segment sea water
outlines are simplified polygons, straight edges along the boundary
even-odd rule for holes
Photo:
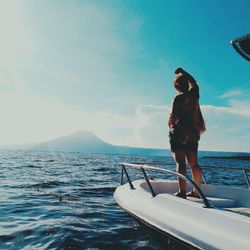
[[[154,233],[139,225],[117,206],[113,198],[113,194],[120,181],[120,173],[119,162],[140,162],[173,163],[172,157],[161,157],[126,155],[71,153],[57,152],[11,151],[0,151],[0,249],[134,249],[165,249],[167,242],[168,248],[177,249],[175,243],[164,239],[158,239]],[[207,181],[218,184],[239,186],[246,187],[245,178],[241,171],[217,171],[206,171]],[[201,158],[200,163],[206,165],[234,167],[250,167],[249,161],[214,159],[205,159]],[[132,172],[130,176],[141,177],[139,173]]]

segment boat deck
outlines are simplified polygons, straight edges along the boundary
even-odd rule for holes
[[[250,189],[229,186],[208,184],[204,177],[204,183],[199,186],[190,178],[168,169],[156,167],[144,164],[128,163],[121,163],[121,185],[116,190],[114,195],[118,205],[133,216],[144,222],[151,227],[170,234],[191,246],[195,246],[201,249],[226,249],[230,250],[241,249],[249,249],[250,242],[249,238],[250,222]],[[187,192],[195,189],[200,198],[190,197],[186,199],[179,198],[174,195],[179,190],[178,179],[166,178],[161,174],[172,175],[185,180],[187,184],[186,189]],[[143,178],[131,181],[130,174],[126,169],[135,169],[141,172]],[[248,176],[249,169],[234,168],[233,170],[241,170],[245,175],[247,183],[250,188],[250,180]],[[152,172],[161,173],[157,179],[147,176],[148,171]],[[124,177],[126,177],[128,183],[124,184]],[[212,167],[212,169],[217,169],[217,167]]]
[[[225,210],[232,212],[237,213],[241,215],[245,215],[244,216],[250,217],[250,208],[244,207],[235,207],[233,208],[225,208]]]
[[[211,205],[215,207],[224,208],[231,208],[236,206],[236,201],[233,199],[225,198],[211,197],[207,197],[208,200]],[[198,198],[191,197],[187,197],[188,200],[199,203],[202,203],[202,200]]]
[[[248,207],[238,207],[236,204],[238,203],[233,199],[229,199],[213,197],[207,197],[209,203],[215,207],[219,208],[242,215],[249,217],[250,217],[250,208]],[[201,199],[192,197],[188,197],[187,199],[194,202],[201,203],[202,203]]]
[[[221,186],[220,187],[209,184],[202,184],[202,190],[206,196],[209,203],[213,208],[217,208],[219,209],[228,211],[249,217],[250,217],[250,205],[248,201],[250,195],[247,189],[244,192],[240,189]],[[178,191],[178,185],[176,181],[172,181],[160,180],[159,181],[151,180],[151,185],[154,190],[156,195],[160,194],[164,194],[173,195]],[[135,182],[135,187],[140,188],[150,193],[149,187],[146,181],[140,182]],[[187,197],[187,200],[196,203],[203,204],[203,200],[199,198],[191,197]],[[192,187],[188,184],[189,191]]]

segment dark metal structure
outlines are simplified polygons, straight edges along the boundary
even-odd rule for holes
[[[246,35],[235,39],[231,41],[231,43],[235,50],[244,58],[248,61],[250,61],[250,34],[246,34]]]

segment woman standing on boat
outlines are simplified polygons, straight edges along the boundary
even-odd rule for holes
[[[175,70],[176,77],[174,81],[174,86],[178,94],[174,99],[172,109],[168,123],[170,130],[169,134],[171,150],[177,166],[177,172],[186,176],[187,175],[186,166],[186,161],[191,169],[194,182],[199,186],[201,185],[201,170],[198,164],[197,155],[199,138],[201,134],[206,130],[199,103],[199,88],[194,78],[180,67]],[[178,177],[179,187],[179,191],[175,195],[182,198],[186,198],[188,196],[199,197],[195,190],[193,190],[186,194],[186,181]]]

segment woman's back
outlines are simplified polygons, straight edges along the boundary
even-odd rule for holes
[[[173,127],[178,124],[180,125],[188,131],[192,131],[197,132],[198,135],[205,131],[205,125],[201,112],[199,102],[199,88],[197,84],[193,82],[194,83],[190,83],[190,88],[187,92],[183,93],[180,94],[175,97],[173,104],[172,113],[170,114],[169,123],[170,127]]]
[[[182,94],[178,96],[177,101],[178,104],[176,105],[179,105],[179,122],[183,127],[187,128],[191,128],[193,129],[198,128],[199,107],[199,103],[197,99],[195,99],[188,93],[186,94]]]

